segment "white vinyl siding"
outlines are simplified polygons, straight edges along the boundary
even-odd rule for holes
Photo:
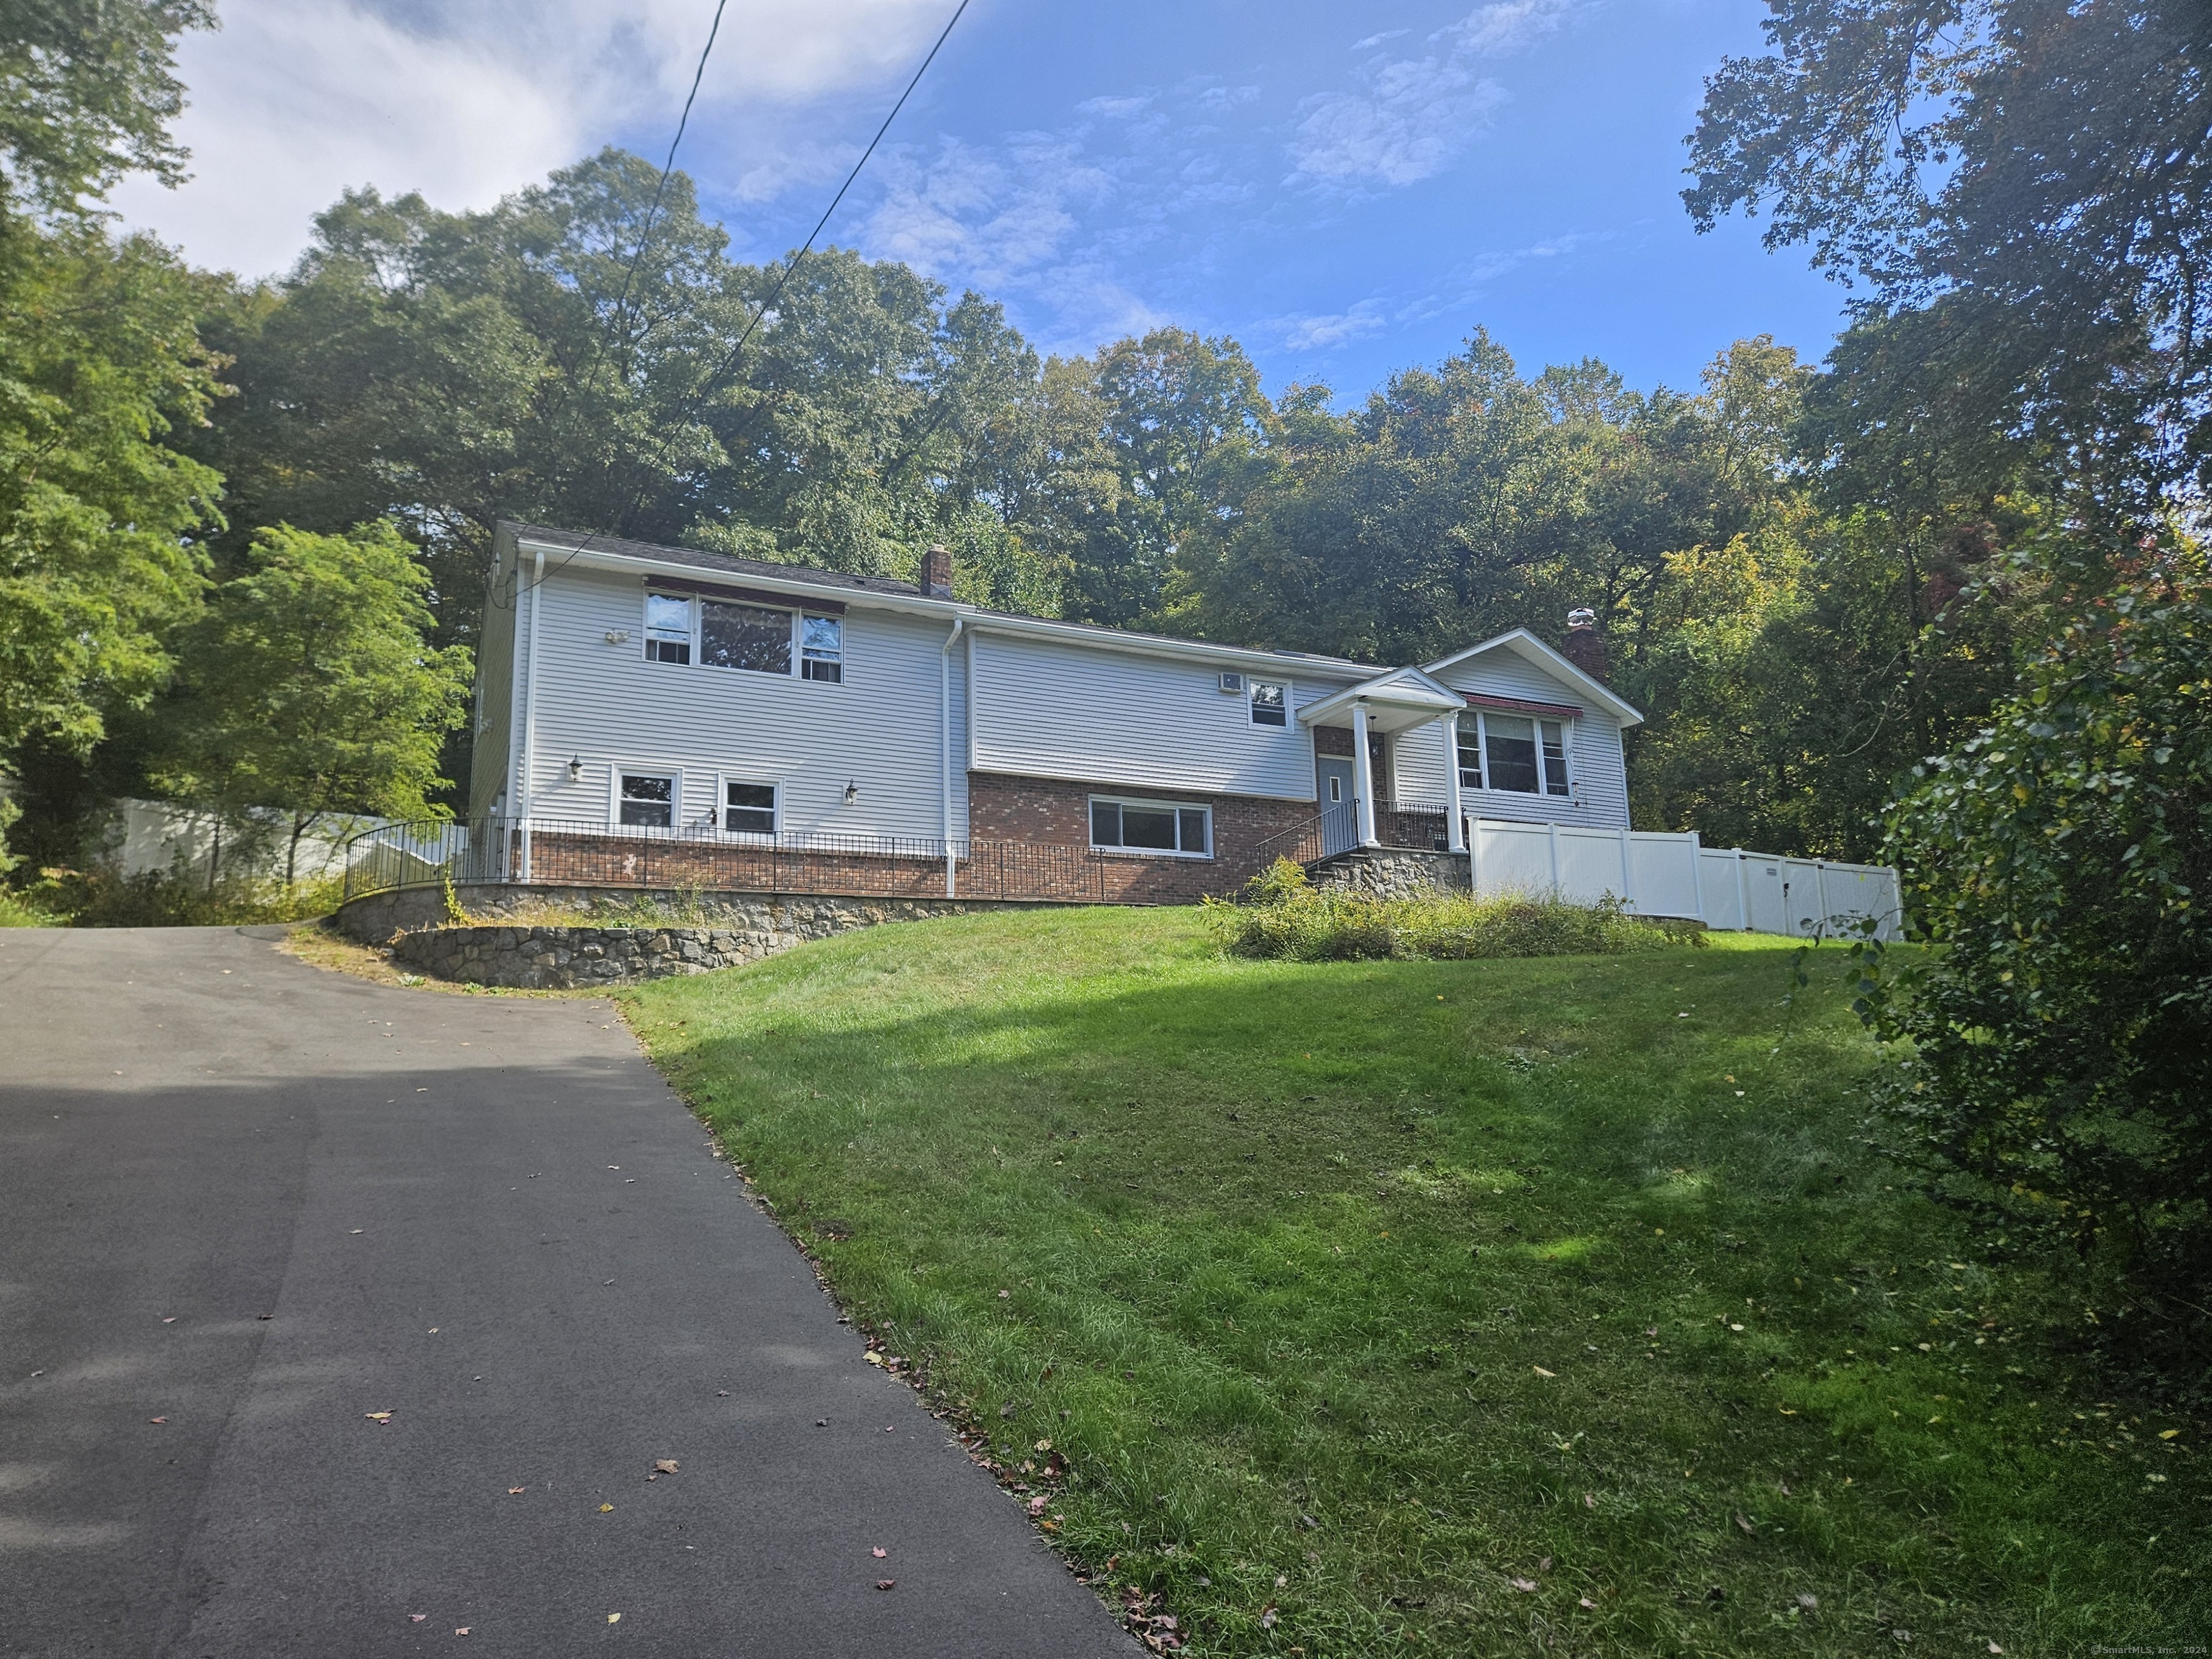
[[[1254,724],[1247,694],[1223,693],[1218,667],[1206,662],[991,634],[987,628],[975,635],[974,769],[981,771],[1079,781],[1165,794],[1238,794],[1311,801],[1316,790],[1310,735],[1292,713],[1283,728]],[[1302,666],[1298,677],[1279,676],[1297,706],[1320,700],[1348,683],[1311,678]]]
[[[538,817],[607,823],[616,766],[678,776],[678,823],[699,828],[724,811],[721,779],[775,785],[779,829],[784,832],[936,838],[941,835],[939,671],[950,623],[854,606],[841,619],[842,683],[645,660],[637,639],[642,616],[641,581],[620,574],[578,568],[555,573],[549,560],[537,679],[537,744],[530,811]],[[951,652],[955,836],[966,834],[963,652]],[[572,757],[583,762],[582,780],[571,782],[567,767]],[[845,803],[848,784],[857,786],[857,801]]]
[[[1566,799],[1504,791],[1462,791],[1467,811],[1485,817],[1623,830],[1630,823],[1620,727],[1614,717],[1599,710],[1577,689],[1546,673],[1502,647],[1444,670],[1434,678],[1456,691],[1582,707],[1567,735],[1572,793]],[[1441,803],[1446,799],[1445,741],[1442,728],[1431,724],[1394,737],[1391,751],[1395,792],[1401,799]]]

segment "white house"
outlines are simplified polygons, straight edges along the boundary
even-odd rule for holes
[[[933,549],[918,584],[853,576],[520,525],[501,525],[482,636],[471,818],[499,825],[520,879],[707,880],[799,857],[874,872],[929,866],[932,884],[994,881],[1006,896],[1050,896],[1072,882],[1097,897],[1180,898],[1231,889],[1281,851],[1311,857],[1363,843],[1461,849],[1466,817],[1625,831],[1629,824],[1621,733],[1642,717],[1602,682],[1523,629],[1418,665],[1389,667],[1299,653],[1250,649],[988,611],[951,599],[949,559]],[[915,890],[910,872],[880,890]]]

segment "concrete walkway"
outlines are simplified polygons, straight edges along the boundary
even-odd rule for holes
[[[0,933],[0,1656],[176,1656],[182,1659],[416,1653],[555,1656],[607,1648],[668,1656],[1130,1656],[1140,1651],[905,1388],[872,1368],[800,1258],[739,1188],[605,1003],[454,997],[391,990],[306,967],[260,937],[214,930]]]

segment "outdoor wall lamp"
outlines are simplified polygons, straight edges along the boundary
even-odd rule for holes
[[[843,793],[844,805],[850,805],[856,804],[860,797],[856,781],[849,781]]]
[[[572,757],[567,767],[568,780],[571,783],[579,783],[583,781],[584,765],[580,757]]]

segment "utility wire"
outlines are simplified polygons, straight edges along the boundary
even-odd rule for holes
[[[650,243],[676,159],[708,61],[716,41],[727,0],[718,0],[709,33],[696,68],[694,78],[688,94],[647,216],[639,246],[628,267],[615,310],[617,327],[625,315],[629,295],[638,267]]]
[[[747,343],[787,287],[951,34],[971,1],[960,0],[952,15],[799,249],[790,258],[766,299],[756,309],[741,334],[721,361],[669,422],[659,453],[664,458],[676,432],[685,425],[738,365]],[[606,531],[594,530],[545,574],[550,578],[592,546]],[[695,98],[726,0],[718,0],[715,19],[693,84],[691,96]],[[660,182],[664,188],[691,106],[689,97]],[[517,583],[516,600],[546,580],[543,576],[530,583]],[[642,482],[629,501],[633,511],[643,496]],[[646,246],[641,239],[638,256],[632,260],[632,272]],[[654,210],[658,210],[661,195],[656,191]]]

